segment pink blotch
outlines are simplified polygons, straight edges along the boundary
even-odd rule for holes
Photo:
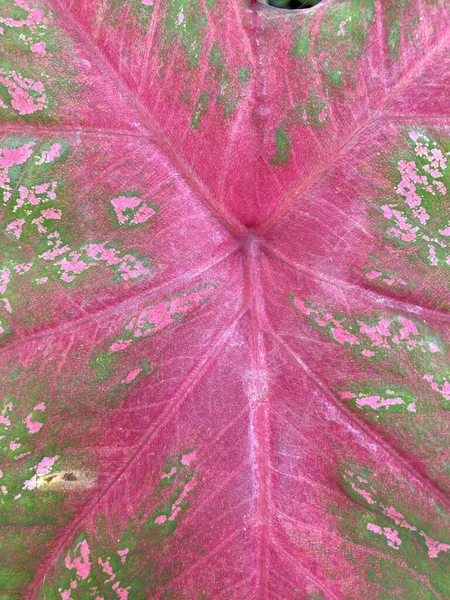
[[[32,149],[36,142],[30,142],[17,148],[0,148],[0,167],[1,169],[23,164],[32,154]]]
[[[381,276],[382,274],[382,272],[371,270],[370,272],[366,273],[366,277],[370,279],[375,279]]]
[[[6,292],[8,284],[9,285],[11,272],[10,271],[7,267],[4,267],[4,268],[0,270],[0,294],[2,294]]]
[[[10,427],[11,423],[9,419],[5,414],[13,408],[13,404],[11,402],[7,402],[9,403],[5,404],[0,415],[0,424],[1,424],[5,425]]]
[[[164,473],[161,477],[161,479],[165,478],[169,478],[173,476],[177,471],[177,469],[176,467],[172,467],[172,468],[168,473]]]
[[[46,46],[45,42],[39,42],[32,44],[30,48],[33,53],[44,54],[46,53]]]
[[[344,36],[346,35],[345,26],[347,21],[345,20],[344,20],[340,22],[339,27],[338,36]]]
[[[385,536],[387,540],[388,545],[394,549],[398,549],[402,542],[398,535],[398,531],[392,529],[388,527],[381,527],[377,525],[372,523],[367,523],[367,530],[377,534],[380,534]]]
[[[293,302],[294,306],[304,314],[306,315],[310,315],[313,311],[311,308],[307,307],[304,301],[298,299],[294,297]]]
[[[37,476],[35,475],[33,475],[30,479],[26,480],[23,485],[23,489],[29,490],[29,491],[33,490],[37,488]]]
[[[33,407],[34,410],[44,411],[46,410],[46,406],[45,403],[41,402]]]
[[[34,434],[40,431],[44,424],[40,422],[36,422],[32,420],[32,413],[30,413],[26,418],[24,422],[25,422],[27,429],[30,434]]]
[[[442,153],[442,151],[436,148],[431,149],[431,153],[438,163],[441,168],[445,169],[447,165],[447,160]]]
[[[11,313],[12,312],[12,308],[10,303],[8,299],[6,298],[2,298],[3,303],[7,312]]]
[[[361,407],[362,406],[368,406],[376,411],[379,408],[394,405],[399,405],[405,402],[400,398],[382,398],[379,396],[368,396],[366,397],[361,397],[356,400],[356,404]]]
[[[160,515],[155,519],[155,523],[159,525],[167,521],[167,517],[164,515]]]
[[[434,246],[430,245],[428,245],[429,256],[430,264],[433,266],[437,266],[439,265],[439,261],[436,254],[436,250]]]
[[[359,488],[353,483],[351,483],[351,486],[353,490],[359,494],[370,504],[375,504],[375,502],[371,496],[366,490]]]
[[[61,244],[60,240],[58,240],[54,248],[46,251],[40,255],[39,254],[39,258],[43,258],[41,259],[48,261],[52,261],[56,258],[62,254],[66,253],[66,252],[71,249],[67,246],[61,246]]]
[[[377,326],[377,330],[381,335],[385,337],[389,337],[391,335],[390,328],[389,330],[390,323],[386,318],[382,317],[381,317]]]
[[[437,558],[440,552],[446,552],[450,549],[450,545],[448,544],[441,543],[433,539],[427,535],[421,530],[420,535],[425,539],[428,549],[428,554],[430,558]]]
[[[58,455],[54,457],[46,457],[41,461],[38,464],[36,468],[36,474],[31,477],[30,479],[25,481],[23,485],[23,489],[32,490],[37,489],[37,478],[47,475],[51,470],[54,464],[59,457]]]
[[[52,208],[50,208],[42,211],[41,215],[46,219],[57,220],[61,219],[62,215],[62,211],[60,210],[56,210]]]
[[[450,400],[450,383],[447,381],[445,381],[442,388],[441,392],[444,397],[446,400]]]
[[[191,453],[183,455],[181,461],[182,464],[187,466],[188,465],[193,461],[196,460],[197,456],[195,451],[191,452]]]
[[[416,527],[407,522],[403,515],[393,507],[384,508],[384,513],[389,517],[394,520],[396,524],[412,531],[416,531],[417,529]]]
[[[156,211],[145,203],[138,209],[131,222],[134,224],[140,224],[145,222],[155,214],[156,214]]]
[[[58,143],[54,143],[49,149],[48,151],[43,151],[42,155],[37,163],[35,163],[39,165],[45,163],[49,163],[51,162],[60,156],[60,151],[62,147],[62,144]]]
[[[36,284],[41,285],[47,283],[48,279],[47,277],[41,277],[43,278],[38,278],[35,280]]]
[[[389,327],[391,323],[383,317],[381,317],[377,326],[372,327],[361,321],[357,322],[360,326],[360,331],[366,335],[375,347],[379,347],[380,346],[389,349],[390,347],[389,343],[387,339],[391,334]],[[391,339],[395,342],[395,337]]]
[[[142,4],[146,6],[153,6],[154,0],[142,0]]]
[[[434,380],[433,376],[429,374],[425,374],[422,379],[424,379],[430,383],[432,389],[437,392],[441,394],[444,398],[446,401],[450,400],[450,384],[446,379],[441,389],[439,386]]]
[[[10,450],[14,451],[21,447],[21,444],[13,441],[11,441],[9,445],[10,449]]]
[[[55,462],[59,459],[59,455],[52,457],[45,457],[42,461],[41,460],[37,466],[36,473],[39,476],[43,476],[49,473]]]
[[[150,272],[140,261],[136,261],[135,258],[130,255],[125,255],[119,267],[119,271],[121,272],[122,279],[126,281],[132,279],[146,275]],[[130,261],[135,264],[133,266],[129,265],[126,261]]]
[[[348,343],[351,345],[359,345],[359,342],[356,336],[348,332],[344,328],[340,327],[338,328],[331,328],[331,332],[334,338],[337,342],[341,344]]]
[[[197,482],[194,477],[190,482],[186,484],[183,490],[177,500],[173,503],[170,516],[168,518],[164,515],[160,515],[155,519],[155,523],[159,525],[164,523],[168,520],[173,522],[181,511],[181,504],[189,493],[195,486]]]
[[[383,532],[385,536],[388,541],[388,545],[396,549],[401,545],[402,541],[399,537],[398,535],[398,531],[387,527],[383,527]]]
[[[414,402],[407,404],[407,410],[410,412],[416,412],[416,406]]]
[[[112,587],[112,589],[116,592],[118,599],[119,600],[128,600],[128,596],[130,587],[126,588],[123,588],[119,587],[120,583],[121,582],[116,582]]]
[[[69,553],[66,557],[65,564],[68,569],[76,569],[78,577],[82,579],[86,579],[90,572],[90,566],[91,564],[89,560],[90,550],[88,544],[86,540],[83,540],[77,544],[74,550],[74,554],[75,553],[79,552],[79,556],[77,556],[72,560]]]
[[[194,477],[188,484],[186,484],[178,499],[174,503],[172,506],[172,512],[168,520],[171,521],[175,520],[181,510],[181,504],[188,494],[195,486],[197,482]]]
[[[439,347],[436,343],[432,342],[430,342],[429,345],[429,349],[431,353],[436,353],[440,351]]]
[[[433,384],[433,376],[429,374],[425,374],[423,377],[423,379],[424,379],[430,383]],[[435,384],[431,386],[433,389],[438,390],[438,388],[437,384]]]
[[[131,370],[126,377],[120,383],[127,384],[133,381],[142,371],[141,367],[137,369]]]
[[[8,224],[7,228],[6,226],[6,231],[7,231],[13,235],[18,239],[21,237],[23,227],[25,223],[25,219],[21,218]]]
[[[36,24],[46,25],[48,21],[44,16],[42,9],[32,8],[26,0],[15,0],[15,4],[26,12],[28,13],[26,19],[17,20],[12,18],[6,18],[0,17],[0,22],[10,27],[19,28],[26,26],[33,28]]]
[[[109,561],[109,556],[104,562],[99,556],[98,560],[98,564],[102,567],[102,569],[105,574],[110,576],[109,580],[107,581],[111,581],[114,580],[116,576]]]
[[[0,83],[5,85],[11,98],[11,105],[19,114],[24,115],[31,114],[45,107],[46,100],[46,96],[42,82],[26,78],[13,70],[8,74],[4,70],[0,68]],[[40,95],[37,98],[33,97],[29,92],[36,92]]]
[[[69,255],[69,259],[63,258],[55,263],[63,271],[61,275],[61,279],[69,283],[73,281],[76,276],[90,268],[92,266],[80,259],[80,254],[76,252],[71,252]]]
[[[126,549],[120,550],[117,551],[117,553],[120,557],[122,565],[123,564],[125,564],[129,550],[127,547]]]
[[[20,275],[21,275],[27,272],[32,268],[33,264],[34,263],[27,263],[23,264],[19,264],[14,267],[14,270]],[[1,274],[0,276],[1,278]]]
[[[143,201],[138,197],[132,197],[120,196],[111,200],[114,210],[120,223],[123,224],[129,220],[128,216],[124,214],[124,210],[136,208]]]
[[[114,342],[110,347],[107,353],[111,353],[126,349],[131,343],[131,340],[119,340],[118,342]]]
[[[35,186],[34,187],[35,192],[38,194],[42,194],[46,192],[49,188],[49,183],[42,183],[44,184],[39,184]]]
[[[183,23],[184,19],[184,15],[182,11],[181,10],[178,14],[178,22],[179,24]]]
[[[383,212],[384,217],[387,219],[391,219],[393,215],[393,212],[390,205],[383,205],[382,204],[381,209]]]
[[[416,208],[413,212],[414,217],[417,218],[422,225],[426,225],[427,222],[430,218],[430,216],[423,207]]]
[[[399,315],[398,320],[402,325],[400,332],[400,338],[404,340],[410,340],[410,336],[418,336],[419,334],[418,330],[414,322],[404,317],[400,316]]]

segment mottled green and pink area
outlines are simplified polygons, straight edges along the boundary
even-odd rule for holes
[[[133,598],[145,600],[160,582],[161,551],[170,551],[173,544],[172,537],[177,529],[182,527],[190,509],[190,501],[200,483],[195,468],[197,457],[196,451],[188,450],[171,459],[167,459],[163,469],[155,476],[160,478],[152,492],[145,496],[135,508],[138,512],[136,517],[128,519],[114,527],[114,535],[105,513],[100,512],[91,529],[78,535],[72,546],[60,560],[55,570],[55,575],[47,580],[41,591],[42,598],[52,597],[73,600],[95,599],[108,597],[126,600]],[[144,565],[140,564],[140,557],[145,553],[148,562]],[[170,586],[166,571],[166,583]]]
[[[281,11],[253,0],[0,0],[0,600],[447,600],[450,587],[450,200],[450,14],[447,0],[325,0],[309,10]]]

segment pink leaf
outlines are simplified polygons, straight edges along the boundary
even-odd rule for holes
[[[1,599],[126,600],[168,599],[331,600],[403,598],[425,600],[448,598],[450,547],[449,521],[450,283],[450,44],[447,0],[325,0],[308,10],[285,11],[251,0],[2,0],[0,10],[0,263],[0,595]]]

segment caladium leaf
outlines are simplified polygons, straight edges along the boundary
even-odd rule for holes
[[[287,11],[247,0],[0,0],[0,379],[0,599],[124,600],[161,599],[434,600],[448,598],[450,541],[448,423],[450,400],[450,213],[448,199],[450,184],[450,47],[448,0],[325,0],[309,10]]]

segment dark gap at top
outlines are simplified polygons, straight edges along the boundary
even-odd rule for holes
[[[313,7],[320,3],[323,0],[258,0],[261,2],[277,8],[281,8],[291,10],[305,9]]]

